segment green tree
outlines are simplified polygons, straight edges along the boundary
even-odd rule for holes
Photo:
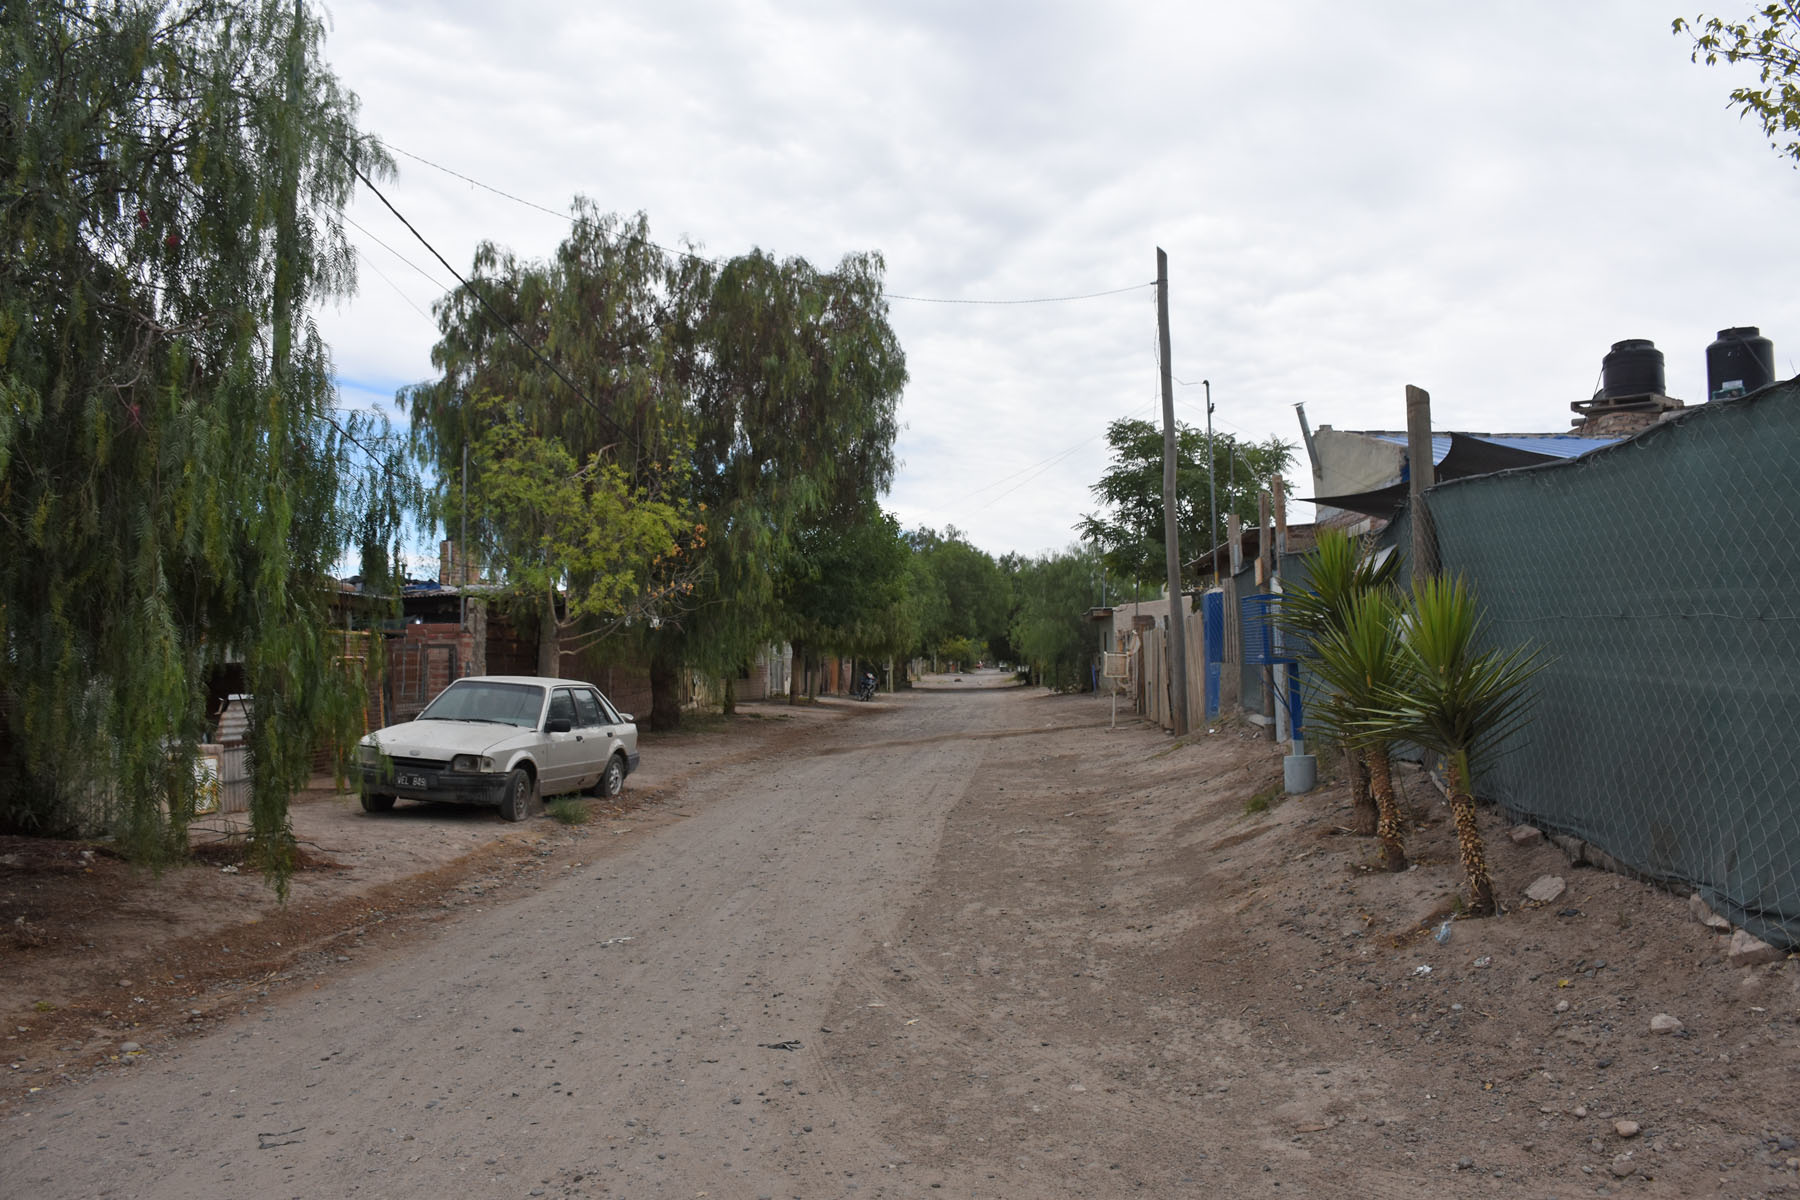
[[[1011,627],[1011,641],[1024,665],[1028,665],[1038,683],[1061,691],[1085,690],[1091,686],[1091,667],[1099,646],[1094,625],[1085,618],[1088,609],[1098,604],[1102,566],[1099,554],[1090,547],[1078,547],[1018,563],[1014,577],[1015,607]]]
[[[1384,869],[1397,872],[1407,867],[1402,824],[1392,781],[1390,750],[1393,735],[1384,727],[1369,720],[1382,710],[1386,697],[1409,684],[1395,597],[1388,589],[1368,589],[1352,595],[1339,618],[1315,634],[1306,666],[1324,686],[1310,717],[1319,729],[1344,745],[1347,755],[1361,765],[1370,804],[1378,814],[1372,830],[1381,842]]]
[[[1721,59],[1731,64],[1748,63],[1757,69],[1760,86],[1742,86],[1732,89],[1729,99],[1742,115],[1755,117],[1774,149],[1800,166],[1800,0],[1777,0],[1758,7],[1745,20],[1733,21],[1715,16],[1700,15],[1691,20],[1675,18],[1672,32],[1692,39],[1691,60],[1713,66]]]
[[[1012,600],[1010,580],[991,556],[969,544],[959,530],[949,526],[942,535],[931,529],[916,530],[907,537],[923,568],[934,582],[926,587],[933,602],[941,596],[942,604],[930,603],[920,629],[919,649],[924,655],[955,659],[970,667],[991,650],[1008,648]],[[944,648],[948,642],[957,642],[956,654]],[[969,651],[971,645],[978,646],[972,657]]]
[[[847,254],[832,271],[821,271],[802,258],[778,259],[759,250],[727,260],[711,283],[697,330],[698,363],[686,401],[693,446],[693,495],[710,513],[706,569],[690,615],[650,631],[654,729],[679,724],[679,676],[684,667],[729,673],[761,644],[781,633],[785,615],[778,584],[804,550],[799,541],[839,513],[886,491],[892,480],[898,403],[906,378],[904,356],[887,319],[882,290],[883,262],[878,254]]]
[[[1475,593],[1459,578],[1437,577],[1419,583],[1401,608],[1403,684],[1384,693],[1377,708],[1362,722],[1370,735],[1411,742],[1444,756],[1448,767],[1448,796],[1458,836],[1459,853],[1469,886],[1469,915],[1486,916],[1495,913],[1495,900],[1473,798],[1475,772],[1528,722],[1534,697],[1526,685],[1546,663],[1529,647],[1479,649],[1482,633]]]
[[[779,587],[784,614],[781,626],[792,645],[797,669],[811,679],[811,669],[822,653],[873,660],[904,653],[916,635],[906,590],[909,553],[896,520],[869,501],[832,511],[824,521],[816,522],[798,536]],[[802,688],[797,684],[790,689],[790,699],[797,704]]]
[[[1160,427],[1143,419],[1121,418],[1109,424],[1107,436],[1112,453],[1111,465],[1091,490],[1106,508],[1100,513],[1086,515],[1075,528],[1081,538],[1101,545],[1109,570],[1119,578],[1136,582],[1166,577],[1163,501],[1163,436]],[[1223,540],[1226,514],[1234,513],[1252,526],[1258,518],[1259,493],[1292,464],[1294,447],[1273,437],[1262,443],[1240,441],[1230,434],[1216,433],[1213,445],[1214,476],[1208,478],[1205,431],[1176,423],[1176,500],[1179,555],[1186,565]],[[1219,509],[1208,530],[1212,487],[1216,485]]]
[[[408,501],[398,461],[379,424],[339,411],[327,352],[304,317],[309,306],[353,287],[353,262],[339,223],[358,174],[391,170],[379,147],[355,131],[356,102],[324,65],[319,16],[294,2],[11,0],[0,12],[8,65],[0,77],[0,641],[0,825],[46,832],[105,826],[144,859],[185,852],[196,743],[204,739],[208,674],[230,657],[242,662],[256,701],[249,732],[254,842],[263,867],[281,888],[295,856],[286,806],[322,740],[353,741],[361,711],[356,685],[333,661],[344,649],[329,631],[328,580],[346,549],[361,548],[367,577],[382,580]]]
[[[685,607],[633,627],[651,656],[652,728],[670,729],[680,720],[681,672],[688,666],[727,674],[776,633],[783,617],[776,586],[802,532],[839,506],[886,489],[891,480],[898,397],[905,380],[904,358],[886,319],[879,255],[850,255],[831,271],[756,251],[716,264],[691,254],[671,254],[652,243],[644,216],[622,221],[578,199],[571,233],[550,263],[525,263],[489,244],[477,251],[470,287],[439,303],[438,380],[407,392],[416,445],[441,479],[453,477],[472,435],[470,397],[483,393],[503,396],[534,435],[560,440],[577,463],[605,454],[640,488],[659,478],[708,528]]]
[[[562,655],[579,653],[635,619],[660,619],[666,612],[679,611],[695,583],[697,556],[705,550],[705,530],[667,498],[662,479],[634,485],[621,467],[596,453],[580,465],[561,440],[533,435],[499,402],[476,403],[482,430],[472,444],[468,513],[479,544],[520,603],[515,606],[540,626],[538,673],[558,677]]]
[[[1393,593],[1400,559],[1395,555],[1376,556],[1372,548],[1354,541],[1340,529],[1320,529],[1314,548],[1304,559],[1304,581],[1299,587],[1282,595],[1281,621],[1302,646],[1323,654],[1322,644],[1346,630],[1358,602],[1369,593]],[[1382,810],[1372,787],[1375,768],[1365,739],[1354,736],[1338,718],[1348,713],[1360,714],[1355,697],[1346,699],[1346,691],[1360,697],[1369,685],[1346,682],[1348,676],[1377,662],[1365,656],[1323,665],[1325,677],[1326,726],[1343,743],[1351,781],[1355,833],[1377,834]],[[1374,649],[1364,629],[1364,639],[1338,648],[1345,653]],[[1385,743],[1377,748],[1384,758],[1378,770],[1387,773]]]
[[[524,627],[539,630],[539,671],[557,675],[561,657],[613,631],[621,613],[673,618],[690,605],[697,575],[690,555],[668,555],[666,540],[650,532],[677,514],[703,525],[690,481],[691,455],[684,391],[696,368],[695,331],[708,282],[706,263],[668,254],[652,242],[643,214],[627,219],[601,212],[579,196],[572,206],[571,231],[548,261],[525,261],[489,242],[476,248],[468,285],[435,305],[441,335],[432,355],[440,377],[400,393],[410,416],[414,454],[439,479],[437,513],[450,528],[461,520],[461,463],[469,455],[472,529],[524,604]],[[544,523],[555,505],[605,504],[624,525],[616,531],[595,527],[551,531]],[[520,454],[531,463],[531,484],[505,477]],[[570,589],[559,618],[552,618],[553,592]],[[628,578],[637,586],[630,596],[610,586]]]

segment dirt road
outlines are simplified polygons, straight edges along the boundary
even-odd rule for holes
[[[534,892],[385,949],[368,944],[310,990],[281,992],[207,1035],[157,1044],[143,1059],[46,1092],[0,1121],[0,1195],[26,1197],[380,1196],[1045,1197],[1156,1195],[1765,1195],[1791,1186],[1799,973],[1780,963],[1745,973],[1721,965],[1721,942],[1688,920],[1678,899],[1599,872],[1582,872],[1556,909],[1521,906],[1497,921],[1459,923],[1443,947],[1419,932],[1455,885],[1449,830],[1426,793],[1413,789],[1417,870],[1395,877],[1365,871],[1366,843],[1339,836],[1341,791],[1265,807],[1281,771],[1266,742],[1226,732],[1181,745],[1139,724],[1108,730],[1106,701],[980,689],[977,679],[846,709],[843,720],[802,725],[735,761],[696,767],[653,822],[589,848]],[[1570,872],[1551,848],[1497,851],[1495,878],[1509,901],[1542,872]],[[1648,1017],[1667,1009],[1687,1022],[1676,1037],[1650,1034]]]

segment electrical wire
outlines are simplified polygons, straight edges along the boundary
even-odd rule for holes
[[[360,263],[367,267],[385,282],[410,307],[428,322],[433,321],[431,317],[384,272],[378,267],[360,247],[352,245],[351,248]]]
[[[509,322],[495,310],[484,295],[459,273],[387,198],[355,163],[346,156],[346,161],[363,184],[388,210],[477,301],[483,310],[527,351],[559,379],[627,444],[637,451],[642,450],[622,426]]]
[[[926,297],[882,291],[883,299],[923,303],[1002,306],[1029,305],[1075,302],[1116,295],[1156,286],[1153,281],[1118,288],[1079,294],[1010,299]],[[381,142],[385,148],[479,188],[528,208],[571,222],[570,215],[506,191],[390,143]],[[720,260],[647,241],[649,245],[667,255],[715,266],[722,265]]]
[[[406,265],[437,288],[444,291],[453,290],[447,287],[438,279],[345,213],[344,218],[345,222],[369,238],[395,258]]]
[[[882,291],[885,299],[925,303],[1005,306],[1014,305],[1031,305],[1073,302],[1118,295],[1157,285],[1155,280],[1102,291],[1079,294],[1017,299],[949,298],[915,296]]]

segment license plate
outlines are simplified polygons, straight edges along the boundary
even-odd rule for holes
[[[428,776],[413,774],[399,774],[396,778],[397,787],[423,789],[429,786]]]

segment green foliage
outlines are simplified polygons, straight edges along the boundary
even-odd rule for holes
[[[892,482],[898,399],[906,379],[904,357],[886,318],[880,255],[852,253],[828,273],[799,258],[782,259],[756,251],[727,260],[712,283],[697,334],[702,357],[691,395],[695,493],[713,515],[706,577],[691,618],[657,630],[655,652],[665,660],[720,671],[730,670],[790,621],[776,587],[791,561],[827,539],[833,512],[867,511]],[[658,729],[679,714],[659,698]]]
[[[705,548],[705,530],[664,497],[665,485],[649,468],[640,473],[648,482],[634,485],[621,467],[596,453],[579,465],[562,441],[533,435],[499,403],[478,399],[473,403],[482,430],[472,443],[468,508],[471,525],[492,562],[521,597],[529,598],[550,627],[542,668],[556,675],[554,654],[579,652],[562,634],[582,626],[585,640],[601,638],[632,618],[656,618],[666,606],[678,605],[693,585],[680,569]]]
[[[906,589],[910,553],[895,518],[871,505],[858,504],[800,532],[780,584],[786,636],[797,645],[852,658],[878,659],[907,652],[916,636],[917,627]]]
[[[1340,529],[1326,528],[1318,532],[1314,549],[1305,557],[1305,585],[1283,593],[1279,617],[1286,630],[1303,644],[1311,644],[1349,625],[1350,610],[1358,599],[1371,592],[1392,592],[1400,563],[1398,554],[1376,555],[1370,545],[1358,543]]]
[[[546,814],[554,820],[566,826],[575,826],[587,824],[592,818],[592,811],[588,804],[580,797],[564,795],[552,799],[545,807]]]
[[[1369,716],[1381,710],[1386,697],[1409,686],[1411,676],[1401,653],[1402,639],[1396,599],[1386,590],[1367,590],[1350,597],[1340,622],[1316,635],[1312,643],[1313,656],[1306,660],[1304,670],[1318,682],[1318,702],[1308,708],[1308,721],[1324,735],[1354,749],[1385,746],[1390,739],[1368,724]]]
[[[242,662],[256,703],[249,733],[254,837],[261,866],[282,886],[295,858],[286,798],[306,781],[315,745],[353,741],[362,706],[353,681],[333,663],[344,647],[328,629],[328,582],[346,548],[365,552],[364,575],[380,586],[410,497],[382,424],[338,410],[328,354],[304,316],[307,306],[353,287],[353,262],[339,223],[358,171],[379,175],[391,169],[378,147],[355,132],[356,102],[322,62],[319,19],[293,3],[11,0],[0,12],[9,66],[0,79],[0,617],[0,826],[44,832],[103,826],[143,860],[184,852],[194,797],[193,748],[205,735],[207,676],[229,659]]]
[[[1268,812],[1283,794],[1283,787],[1279,784],[1272,784],[1248,797],[1245,802],[1244,811],[1246,815],[1255,815]]]
[[[904,358],[886,319],[878,254],[849,255],[832,271],[754,251],[717,264],[694,255],[668,255],[651,242],[646,219],[602,215],[578,198],[572,232],[549,263],[525,263],[489,244],[477,250],[472,285],[570,379],[584,381],[581,395],[519,344],[464,291],[439,302],[438,380],[407,392],[417,451],[444,481],[457,476],[463,446],[473,440],[471,398],[486,394],[504,397],[519,421],[538,436],[559,441],[578,464],[603,455],[637,487],[652,489],[708,526],[695,560],[651,581],[685,601],[634,627],[652,655],[652,729],[679,723],[678,670],[684,666],[730,671],[787,623],[777,583],[807,570],[790,564],[806,531],[823,532],[832,514],[866,502],[889,485]]]
[[[972,670],[978,662],[984,660],[986,653],[986,642],[965,636],[954,636],[944,639],[936,648],[936,654],[944,660],[947,665],[959,670]]]
[[[959,530],[949,526],[942,535],[931,529],[920,529],[907,536],[923,574],[917,581],[921,589],[919,647],[923,654],[956,658],[970,665],[991,647],[1005,656],[1010,649],[1009,632],[1012,604],[1011,581],[991,556],[968,543]],[[944,646],[952,641],[981,644],[981,651],[973,658],[945,653]]]
[[[1101,545],[1110,572],[1126,581],[1159,580],[1167,576],[1163,508],[1163,435],[1160,427],[1146,420],[1126,418],[1112,421],[1107,433],[1113,463],[1091,490],[1106,507],[1102,513],[1086,515],[1076,527],[1078,535]],[[1259,496],[1273,478],[1292,464],[1294,447],[1273,437],[1263,443],[1241,442],[1232,435],[1215,432],[1213,447],[1214,478],[1208,478],[1205,431],[1176,423],[1176,501],[1179,557],[1184,564],[1195,560],[1224,539],[1225,515],[1233,513],[1252,526],[1258,518]],[[1216,483],[1219,511],[1210,515],[1211,483]]]
[[[1080,546],[1054,555],[1048,555],[1019,564],[1013,578],[1016,605],[1011,624],[1011,642],[1042,684],[1058,690],[1084,690],[1091,685],[1091,667],[1099,645],[1095,626],[1086,619],[1086,611],[1098,603],[1102,563],[1096,550]]]
[[[1473,771],[1528,722],[1534,697],[1526,684],[1547,662],[1531,647],[1479,649],[1482,632],[1475,593],[1458,577],[1438,577],[1421,582],[1400,609],[1402,684],[1381,690],[1379,701],[1361,724],[1368,734],[1414,742],[1451,760],[1465,782],[1473,780]]]
[[[1721,59],[1731,64],[1748,63],[1757,68],[1760,87],[1742,86],[1732,89],[1729,99],[1742,115],[1755,117],[1774,149],[1800,166],[1800,0],[1776,0],[1754,10],[1746,20],[1731,21],[1715,16],[1700,15],[1691,20],[1675,18],[1671,30],[1692,40],[1691,60],[1713,66]]]

